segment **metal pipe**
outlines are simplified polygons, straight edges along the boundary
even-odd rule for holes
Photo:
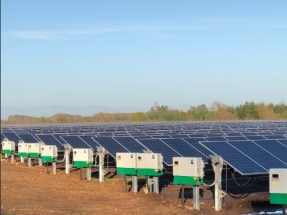
[[[153,191],[158,194],[159,194],[159,178],[157,177],[153,177]]]
[[[181,194],[181,204],[183,208],[184,206],[184,186],[182,183]]]
[[[28,158],[28,167],[31,167],[31,158]]]
[[[193,186],[193,207],[197,210],[199,211],[200,210],[199,195],[199,186]]]
[[[133,193],[137,193],[138,191],[138,183],[137,176],[132,176],[132,191]]]
[[[8,154],[5,153],[5,159],[8,159]]]
[[[20,157],[21,161],[21,163],[24,163],[24,157]]]
[[[104,167],[104,155],[105,154],[101,153],[99,155],[99,182],[104,182],[104,171],[103,173]]]
[[[66,174],[69,174],[70,172],[70,150],[65,150],[66,163],[65,164],[65,170]]]
[[[43,163],[41,158],[39,158],[39,166],[43,166]]]
[[[53,174],[56,175],[56,162],[52,162],[52,164]]]
[[[217,181],[215,185],[215,211],[219,211],[222,210],[222,187],[221,183],[222,181],[221,170],[221,166],[219,165],[218,164],[215,168],[215,174],[217,175],[216,178],[217,176]]]
[[[85,177],[87,177],[87,181],[91,181],[91,167],[87,168],[86,167],[86,172],[87,176]]]

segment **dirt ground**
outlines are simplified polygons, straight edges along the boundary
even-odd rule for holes
[[[214,211],[214,203],[212,189],[205,189],[201,190],[200,211],[193,210],[192,191],[191,187],[185,189],[185,207],[181,207],[180,190],[181,186],[167,184],[169,179],[162,179],[161,184],[166,183],[167,186],[163,186],[160,194],[153,193],[145,194],[143,185],[137,193],[126,192],[123,176],[117,175],[111,178],[108,174],[102,184],[96,178],[97,170],[93,169],[92,181],[80,180],[80,171],[76,169],[72,171],[69,175],[65,174],[64,166],[58,166],[56,175],[46,173],[46,167],[40,166],[33,166],[29,168],[23,163],[17,162],[13,164],[6,160],[1,160],[1,214],[5,215],[47,214],[64,214],[79,215],[102,214],[220,214],[257,214],[255,213],[265,209],[273,210],[280,209],[280,206],[269,204],[269,197],[268,190],[262,191],[262,186],[266,187],[267,180],[263,179],[253,190],[247,190],[242,193],[238,192],[234,192],[234,196],[228,195],[224,198],[223,207],[222,211],[218,212]],[[255,189],[261,186],[258,193]],[[228,189],[232,191],[232,183]],[[85,170],[83,170],[83,176],[85,176]],[[128,177],[128,181],[132,180]],[[51,166],[49,170],[52,171]],[[130,188],[129,182],[128,188]]]

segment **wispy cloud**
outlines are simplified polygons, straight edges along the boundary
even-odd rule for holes
[[[91,36],[101,34],[121,33],[128,32],[148,32],[149,34],[152,32],[156,32],[156,37],[165,35],[167,34],[162,32],[173,31],[171,32],[180,31],[194,31],[212,29],[216,28],[204,27],[198,27],[166,26],[157,27],[149,26],[137,26],[136,27],[132,27],[110,28],[95,28],[77,29],[73,30],[55,31],[9,31],[5,33],[6,37],[10,37],[22,39],[41,40],[52,40],[63,39],[81,36]]]

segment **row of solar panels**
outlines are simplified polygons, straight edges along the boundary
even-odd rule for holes
[[[153,139],[137,140],[131,137],[107,137],[77,136],[70,136],[60,135],[56,137],[50,134],[36,136],[47,145],[51,144],[56,145],[60,150],[63,149],[63,143],[68,143],[74,148],[90,148],[94,150],[99,146],[105,147],[109,154],[115,158],[117,152],[141,152],[144,150],[149,150],[155,153],[162,153],[166,165],[172,165],[172,158],[180,156],[187,157],[202,157],[205,162],[207,162],[211,155],[216,154],[222,156],[227,163],[236,170],[243,175],[256,174],[266,174],[270,168],[287,168],[287,140],[281,136],[279,140],[244,140],[228,141],[224,140],[216,141],[208,141],[204,138],[186,138],[182,139],[178,138],[170,139]],[[19,135],[26,142],[38,142],[38,140],[31,135],[24,134],[26,135]]]
[[[110,132],[133,131],[156,131],[160,130],[165,131],[165,130],[184,131],[190,130],[191,131],[195,131],[195,130],[204,132],[209,131],[231,131],[233,130],[244,131],[242,130],[259,132],[261,131],[268,130],[272,131],[277,130],[287,131],[287,126],[285,121],[257,121],[247,122],[243,122],[201,122],[197,123],[193,122],[163,123],[152,123],[130,124],[96,124],[86,125],[88,124],[80,125],[60,125],[38,126],[6,126],[2,127],[2,132],[17,131],[17,132],[24,131],[39,132],[44,131],[59,132],[68,131],[74,132],[79,131],[84,132],[88,131],[95,132]]]
[[[176,123],[172,124],[164,123],[160,124],[118,125],[75,125],[35,127],[31,126],[2,127],[1,138],[7,138],[13,141],[17,144],[20,139],[26,142],[37,142],[42,141],[48,145],[52,144],[57,146],[59,150],[63,150],[63,144],[68,143],[74,148],[91,148],[95,150],[97,146],[101,146],[105,148],[111,156],[115,157],[116,152],[142,152],[142,150],[149,150],[155,153],[162,153],[166,165],[172,165],[172,157],[182,156],[187,157],[202,157],[206,163],[212,154],[216,154],[222,156],[226,163],[243,175],[260,174],[266,174],[270,168],[286,168],[287,162],[287,146],[286,142],[287,130],[287,122],[271,122],[237,122],[223,123],[219,122],[207,123]]]

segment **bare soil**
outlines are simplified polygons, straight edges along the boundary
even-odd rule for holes
[[[85,170],[83,170],[83,180],[80,179],[80,170],[74,169],[69,175],[65,174],[64,166],[58,165],[56,176],[51,173],[47,174],[46,167],[40,166],[33,166],[29,168],[23,163],[17,162],[13,164],[6,160],[1,160],[1,214],[5,215],[48,214],[64,214],[79,215],[102,214],[220,214],[254,214],[262,210],[275,210],[281,207],[277,205],[270,205],[268,190],[262,191],[262,187],[269,186],[265,179],[259,182],[252,190],[236,191],[231,183],[229,190],[233,192],[233,197],[226,195],[223,202],[223,209],[219,212],[215,212],[214,207],[213,190],[202,187],[201,192],[200,211],[193,210],[192,191],[191,187],[185,189],[185,207],[181,206],[180,192],[181,186],[171,185],[168,178],[162,179],[161,194],[152,193],[146,194],[143,185],[137,193],[126,192],[123,176],[113,174],[114,169],[108,169],[111,173],[105,177],[105,182],[101,183],[97,180],[97,169],[93,169],[92,181],[85,180]],[[130,188],[130,181],[127,187]],[[128,181],[132,180],[128,177]]]

